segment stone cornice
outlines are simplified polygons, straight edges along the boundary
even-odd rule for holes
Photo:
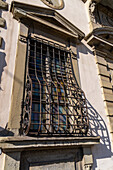
[[[52,9],[45,8],[37,6],[30,5],[23,3],[13,1],[11,6],[11,10],[9,10],[13,13],[13,17],[18,20],[25,19],[25,18],[37,21],[38,22],[61,32],[75,38],[80,40],[83,39],[84,35],[84,33],[66,19],[56,11]],[[49,19],[51,18],[54,23],[48,22],[48,18]],[[59,26],[55,23],[59,23],[60,26]]]
[[[104,27],[100,28],[97,28],[93,30],[90,34],[85,37],[85,39],[90,46],[95,48],[95,49],[99,50],[103,52],[105,52],[109,55],[113,56],[113,28],[111,27]]]
[[[72,148],[81,147],[83,146],[84,147],[95,145],[100,143],[100,137],[47,137],[37,138],[21,136],[17,136],[13,137],[1,137],[0,140],[0,148],[1,148],[3,152],[24,151],[23,150],[34,150],[42,149],[57,148],[61,147],[63,148],[68,147]]]
[[[2,9],[7,10],[8,8],[8,4],[5,2],[1,0],[0,1],[0,9]]]

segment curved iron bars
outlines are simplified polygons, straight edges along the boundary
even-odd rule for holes
[[[87,134],[89,121],[88,118],[88,112],[86,100],[84,92],[81,89],[77,84],[74,78],[73,73],[72,56],[72,52],[63,47],[59,45],[54,43],[37,37],[33,38],[30,37],[28,40],[28,45],[27,68],[27,72],[26,81],[24,102],[23,115],[23,133],[26,135],[73,135],[82,136]]]
[[[27,67],[26,74],[27,72],[26,77],[25,89],[24,94],[25,94],[24,97],[24,103],[23,112],[23,116],[22,121],[23,121],[22,125],[23,125],[22,127],[24,136],[25,135],[27,135],[29,131],[31,122],[31,118],[32,104],[32,81],[29,75],[29,69],[27,68],[29,68],[28,64],[29,66],[29,62],[30,52],[29,54],[30,50],[30,42],[28,39],[28,52],[27,61],[27,65],[26,69]]]

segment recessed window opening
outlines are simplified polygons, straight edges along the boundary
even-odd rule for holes
[[[27,68],[27,72],[25,90],[23,114],[23,128],[24,134],[29,135],[79,135],[84,135],[87,133],[88,125],[88,120],[86,100],[84,93],[76,83],[73,76],[71,60],[71,52],[64,47],[49,41],[39,38],[31,38],[31,36],[28,40],[28,45]]]

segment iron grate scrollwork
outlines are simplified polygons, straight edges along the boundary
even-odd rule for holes
[[[77,84],[74,78],[72,70],[71,52],[65,48],[59,45],[54,43],[37,37],[33,38],[29,37],[28,40],[28,51],[26,71],[26,81],[24,93],[23,119],[22,121],[23,133],[26,135],[78,135],[76,136],[86,135],[88,130],[88,112],[86,100],[84,92],[81,89]]]

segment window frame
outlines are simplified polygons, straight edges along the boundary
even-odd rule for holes
[[[21,112],[23,105],[23,89],[25,85],[25,76],[26,62],[27,40],[30,28],[29,21],[34,22],[38,22],[36,23],[41,24],[55,31],[57,30],[59,35],[59,32],[63,37],[67,37],[67,40],[69,40],[69,42],[67,41],[69,48],[73,49],[73,54],[72,61],[75,57],[77,52],[76,53],[76,48],[75,44],[77,44],[84,36],[84,34],[77,28],[68,21],[58,13],[56,11],[49,9],[38,7],[27,5],[28,4],[23,5],[23,3],[13,2],[12,1],[11,9],[14,18],[20,21],[20,28],[18,45],[17,52],[14,77],[15,77],[17,77],[19,81],[18,82],[14,79],[12,95],[11,106],[9,120],[8,124],[8,128],[16,134],[18,134],[22,133],[22,126],[21,128],[22,120],[22,110]],[[77,57],[76,60],[71,63],[75,65],[75,69],[77,70],[75,74],[77,78],[78,84],[80,85],[79,73],[78,68]],[[48,14],[60,24],[56,25],[55,24],[55,23],[48,22]],[[37,17],[37,9],[39,12],[39,17]],[[31,11],[33,11],[33,15],[32,17]],[[43,20],[42,18],[43,14],[44,16]]]
[[[72,63],[72,53],[69,49],[46,39],[42,39],[36,36],[29,36],[28,41],[28,56],[26,57],[27,63],[27,70],[25,90],[24,93],[26,93],[24,100],[23,117],[23,128],[24,134],[29,135],[77,135],[81,136],[87,133],[88,122],[87,111],[87,106],[85,97],[84,93],[76,82],[73,75]],[[62,61],[61,56],[62,52],[63,62],[65,66],[64,74],[65,71],[65,77],[66,81],[64,81],[61,68],[60,63],[56,63],[56,59],[58,62]],[[48,72],[50,78],[46,78],[47,75],[44,75],[43,69],[46,65],[50,70]],[[48,60],[52,60],[47,62],[43,65],[42,58],[44,57]],[[46,53],[51,51],[51,54],[43,54],[43,47],[45,47]],[[54,87],[57,91],[53,94],[49,91],[51,87],[53,91]],[[45,86],[46,96],[48,96],[48,101],[45,97],[44,99],[45,93],[42,92]],[[63,92],[61,97],[60,91],[64,91]],[[73,60],[76,60],[78,58],[74,57]],[[59,70],[55,67],[59,67]],[[60,111],[62,107],[63,111]],[[38,61],[40,64],[37,63],[37,59]],[[52,83],[50,86],[50,82]],[[45,111],[41,110],[44,109]]]

